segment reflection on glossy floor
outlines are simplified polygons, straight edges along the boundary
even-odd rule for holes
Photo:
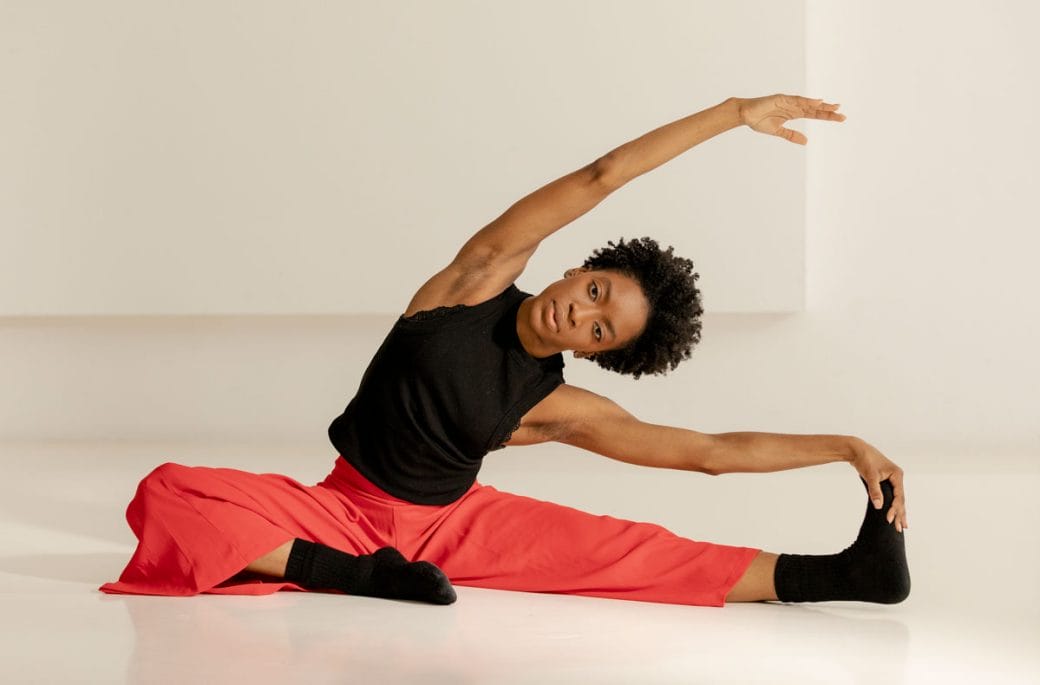
[[[1040,472],[1025,459],[987,462],[991,475],[972,475],[968,464],[931,473],[900,457],[908,473],[910,525],[906,539],[914,586],[910,599],[896,607],[838,602],[819,604],[733,604],[721,609],[458,587],[458,602],[446,607],[361,597],[283,592],[267,597],[204,596],[181,598],[104,595],[95,587],[118,576],[135,543],[122,515],[139,478],[163,461],[281,472],[312,484],[331,468],[331,456],[315,450],[64,444],[2,446],[4,473],[0,503],[0,588],[5,682],[475,683],[953,683],[1040,682],[1039,544]],[[646,469],[545,447],[513,450],[485,463],[480,480],[497,487],[601,513],[657,522],[685,536],[778,551],[824,553],[840,550],[854,538],[865,501],[853,471],[839,464],[774,474],[731,474],[719,477]]]

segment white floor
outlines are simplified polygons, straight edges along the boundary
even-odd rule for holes
[[[164,460],[288,473],[305,483],[320,480],[335,456],[315,456],[315,450],[207,448],[124,444],[0,446],[5,477],[0,486],[0,529],[4,543],[0,559],[0,655],[4,682],[203,683],[702,683],[1040,683],[1040,544],[1040,468],[989,464],[990,475],[974,476],[966,466],[913,475],[907,543],[913,581],[912,597],[898,606],[841,603],[798,605],[733,603],[722,609],[457,587],[459,601],[447,607],[361,597],[283,592],[267,597],[204,596],[181,598],[104,595],[96,586],[118,576],[135,543],[122,515],[139,478]],[[682,534],[779,551],[818,553],[841,550],[854,537],[863,509],[855,494],[858,483],[843,464],[774,474],[732,474],[715,478],[682,473],[661,490],[659,522]],[[482,471],[481,482],[605,513],[646,515],[648,504],[628,505],[612,478],[623,475],[626,489],[640,488],[647,470],[622,464],[597,467],[597,489],[589,489],[591,462],[567,457],[573,469],[558,468],[550,478],[530,474],[545,458],[519,459],[509,449]],[[696,501],[682,506],[728,513],[698,526],[674,516],[676,492],[696,492]]]

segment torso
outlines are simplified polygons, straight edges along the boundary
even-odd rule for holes
[[[479,271],[462,272],[449,266],[429,279],[414,295],[402,316],[410,317],[421,311],[428,311],[436,308],[463,304],[472,306],[484,302],[498,294],[511,283],[515,282],[515,276],[510,278],[512,271],[508,269],[490,268]],[[520,425],[504,444],[508,446],[537,444],[552,440],[554,423],[551,397],[558,392],[557,388],[528,411],[523,417]]]

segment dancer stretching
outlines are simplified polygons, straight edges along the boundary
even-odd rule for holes
[[[99,588],[110,593],[189,595],[201,593],[268,594],[279,590],[322,591],[450,604],[456,600],[455,585],[721,607],[727,601],[856,601],[896,603],[908,597],[910,583],[902,532],[907,524],[902,470],[864,440],[842,435],[793,435],[746,432],[714,434],[643,422],[610,399],[563,382],[563,351],[634,379],[674,369],[700,340],[702,307],[692,263],[649,239],[611,241],[535,296],[514,285],[542,240],[590,210],[623,185],[709,138],[740,125],[802,145],[806,136],[782,126],[796,117],[843,122],[836,105],[796,96],[776,95],[751,99],[733,98],[645,134],[519,200],[463,244],[452,262],[421,285],[370,361],[355,396],[328,430],[337,454],[332,471],[321,483],[306,486],[284,475],[164,463],[141,481],[125,514],[140,543],[119,580]],[[842,551],[831,555],[778,554],[680,537],[662,526],[601,515],[498,490],[476,480],[484,455],[498,449],[551,441],[565,443],[632,464],[704,473],[769,472],[844,460],[857,471],[870,497],[857,538]]]

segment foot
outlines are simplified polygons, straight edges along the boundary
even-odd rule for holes
[[[446,575],[435,565],[427,561],[409,562],[399,551],[392,547],[384,547],[372,554],[377,564],[372,578],[378,595],[387,598],[416,600],[443,605],[454,603],[457,598],[455,591]]]
[[[889,480],[883,480],[880,485],[884,498],[883,506],[877,510],[868,499],[866,513],[856,541],[842,553],[848,560],[850,582],[862,596],[862,601],[890,604],[899,603],[908,597],[911,585],[905,550],[905,536],[886,520],[885,514],[891,506],[894,498],[893,487]],[[866,489],[867,483],[861,478]]]

